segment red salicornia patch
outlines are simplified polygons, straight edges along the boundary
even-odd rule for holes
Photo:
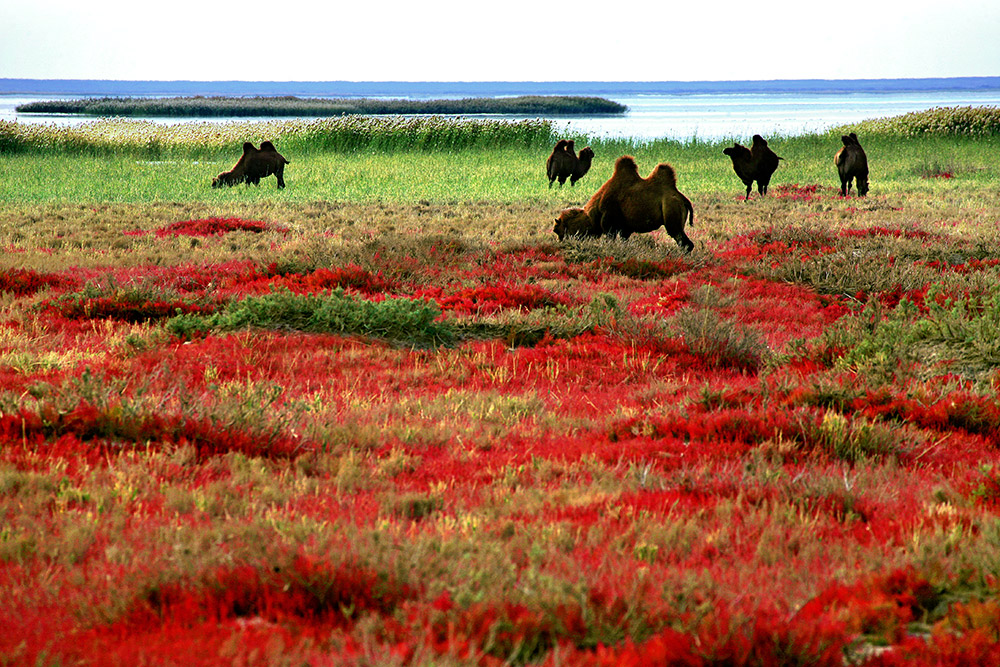
[[[44,288],[57,287],[66,287],[76,284],[72,277],[41,273],[28,269],[8,269],[0,273],[0,292],[8,292],[16,296],[26,296],[31,295]]]
[[[200,237],[220,236],[230,232],[244,232],[259,233],[267,231],[279,232],[284,234],[288,234],[288,227],[257,221],[244,220],[239,218],[206,218],[208,219],[185,220],[172,223],[153,229],[152,233],[157,237],[195,236]],[[141,231],[126,231],[125,235],[139,236],[148,233]]]
[[[773,184],[770,201],[755,207],[727,200],[700,218],[696,230],[711,228],[693,254],[681,256],[668,238],[501,242],[435,232],[383,235],[350,244],[319,229],[218,217],[166,225],[106,262],[59,245],[53,267],[0,271],[0,654],[8,664],[611,665],[994,665],[1000,652],[997,574],[1000,504],[1000,345],[999,263],[981,238],[884,208],[844,211],[833,186]],[[239,232],[282,233],[280,243],[247,236],[196,242],[159,237]],[[158,249],[180,245],[203,256],[157,255]],[[445,230],[451,216],[422,216]]]

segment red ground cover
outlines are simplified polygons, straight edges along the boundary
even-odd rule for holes
[[[708,258],[568,260],[561,246],[519,249],[399,271],[398,260],[288,271],[247,262],[0,274],[0,289],[21,306],[1,324],[0,499],[0,652],[7,664],[164,664],[927,665],[995,664],[1000,658],[996,515],[1000,506],[1000,405],[969,375],[908,373],[879,380],[840,362],[846,352],[824,334],[847,323],[865,305],[857,295],[828,294],[773,278],[775,266],[873,239],[933,242],[942,238],[916,229],[867,227],[806,239],[770,229],[707,245]],[[366,300],[415,299],[438,305],[441,322],[547,328],[531,346],[480,333],[436,349],[282,328],[218,331],[190,338],[167,335],[162,324],[172,316],[216,313],[244,298],[286,289],[290,294],[327,294],[340,289]],[[164,234],[260,231],[244,221],[211,220],[164,227]],[[942,276],[997,272],[996,259],[924,264]],[[815,186],[774,187],[777,198],[830,197]],[[751,356],[719,356],[705,341],[725,349],[751,347]],[[903,293],[863,295],[898,304]]]
[[[239,218],[210,218],[180,221],[159,227],[151,231],[158,237],[194,236],[203,237],[217,236],[232,232],[245,232],[260,233],[265,231],[288,232],[287,227],[272,225],[264,222],[243,220]],[[133,236],[143,235],[149,232],[137,231],[124,232]]]

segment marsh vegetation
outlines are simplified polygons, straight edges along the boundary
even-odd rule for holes
[[[765,195],[747,200],[720,142],[619,142],[576,136],[596,151],[590,173],[575,188],[549,189],[544,162],[557,138],[545,123],[376,122],[355,119],[164,128],[133,121],[103,121],[73,129],[0,126],[0,507],[1,656],[16,664],[247,663],[448,665],[758,664],[867,665],[996,664],[1000,599],[993,579],[1000,554],[1000,349],[1000,255],[1000,136],[944,129],[919,134],[840,127],[826,135],[766,138],[783,160]],[[558,243],[551,226],[561,208],[582,205],[626,152],[644,171],[668,161],[696,211],[693,252],[685,256],[664,233]],[[210,188],[211,178],[235,158],[243,141],[267,139],[289,158],[285,188]],[[841,197],[833,155],[852,129],[862,138],[871,168],[868,197]]]
[[[598,97],[560,96],[518,96],[506,97],[421,100],[366,98],[300,98],[291,96],[275,97],[208,97],[196,96],[159,98],[87,98],[75,100],[38,101],[19,105],[16,109],[19,113],[66,114],[114,117],[232,117],[311,116],[441,114],[454,115],[483,114],[542,115],[546,116],[620,114],[625,112],[626,106]]]

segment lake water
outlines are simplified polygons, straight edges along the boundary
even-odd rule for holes
[[[659,138],[686,140],[695,137],[710,140],[730,139],[747,140],[754,134],[790,136],[820,131],[843,124],[944,106],[1000,106],[1000,86],[971,90],[952,89],[944,90],[833,92],[754,92],[752,82],[746,82],[742,90],[704,93],[636,92],[611,89],[600,93],[581,87],[580,92],[553,91],[553,94],[596,94],[626,105],[629,109],[623,116],[552,117],[558,127],[577,133],[606,138],[628,137],[644,140]],[[14,110],[17,105],[36,100],[76,99],[87,95],[29,94],[0,94],[0,120],[63,125],[74,125],[94,120],[77,116],[20,114]],[[407,94],[369,94],[370,97],[406,97],[421,99],[470,96],[446,90],[432,91],[414,88]],[[165,124],[197,121],[227,122],[265,119],[187,118],[150,119]],[[477,96],[488,96],[489,87],[477,91]],[[488,116],[495,118],[523,118],[516,116]],[[331,95],[310,95],[318,97],[335,97]]]

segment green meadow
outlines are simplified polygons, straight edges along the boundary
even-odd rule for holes
[[[690,195],[742,191],[723,150],[731,141],[628,141],[574,137],[578,149],[589,143],[597,153],[590,173],[575,187],[547,189],[544,161],[557,137],[551,124],[543,121],[448,121],[438,118],[404,121],[350,117],[320,121],[281,121],[171,126],[128,120],[96,121],[73,129],[0,123],[0,201],[11,203],[82,202],[144,203],[182,201],[224,206],[270,202],[296,204],[318,201],[384,203],[479,201],[538,201],[554,205],[581,203],[611,174],[616,157],[630,153],[647,173],[659,162],[670,162],[677,171],[680,189]],[[772,183],[839,185],[832,159],[843,131],[859,129],[872,167],[872,191],[877,194],[948,191],[956,187],[944,175],[959,176],[963,187],[988,187],[995,182],[995,157],[1000,140],[996,134],[973,136],[954,131],[927,132],[922,136],[906,136],[879,125],[866,135],[863,126],[797,137],[768,137],[771,147],[784,159]],[[286,169],[287,190],[277,191],[272,178],[258,186],[211,190],[211,178],[236,164],[244,139],[257,143],[269,138],[291,163]],[[748,145],[750,137],[732,138]]]
[[[905,223],[930,228],[946,224],[989,244],[998,236],[994,212],[1000,185],[996,164],[1000,140],[1000,122],[988,107],[978,113],[935,111],[795,137],[768,136],[770,145],[783,159],[765,199],[754,191],[749,202],[742,202],[744,188],[722,150],[734,140],[749,144],[750,136],[723,141],[625,141],[573,136],[578,149],[591,144],[596,154],[591,170],[576,186],[548,187],[544,162],[558,137],[550,122],[349,117],[311,120],[166,125],[126,119],[101,120],[72,127],[0,123],[0,239],[25,251],[3,256],[4,267],[46,270],[113,260],[128,265],[224,260],[228,256],[217,247],[183,239],[165,246],[122,233],[131,230],[148,230],[182,220],[234,217],[280,224],[302,234],[282,252],[313,265],[344,251],[353,256],[372,238],[412,239],[446,237],[469,243],[553,243],[553,220],[564,207],[581,206],[612,172],[616,157],[631,153],[645,174],[662,160],[675,166],[679,187],[694,203],[696,221],[689,235],[701,248],[752,230],[853,224],[844,206],[865,212],[865,224],[895,226]],[[290,162],[285,171],[286,189],[278,190],[273,176],[254,186],[211,189],[211,178],[235,165],[243,140],[258,143],[269,138]],[[871,165],[871,194],[866,200],[836,204],[839,182],[833,159],[843,132],[858,131]],[[273,254],[260,239],[249,238],[248,246],[226,250],[263,261]],[[59,248],[93,250],[100,254],[52,253]]]

